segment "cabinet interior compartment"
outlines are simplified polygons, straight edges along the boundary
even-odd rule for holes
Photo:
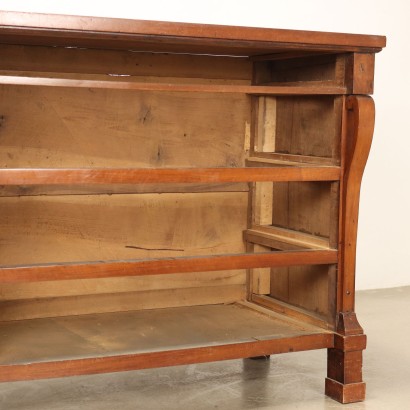
[[[56,182],[52,181],[0,185],[0,269],[5,273],[0,284],[0,335],[3,341],[0,367],[8,373],[7,380],[102,372],[105,367],[112,371],[243,357],[332,346],[335,315],[341,117],[345,97],[330,94],[293,95],[256,95],[233,88],[218,93],[201,86],[251,87],[258,84],[316,80],[311,69],[306,69],[306,78],[291,74],[285,79],[273,63],[259,65],[246,57],[176,54],[2,44],[1,48],[0,75],[40,80],[40,85],[0,84],[0,167],[4,170],[58,170],[74,174],[79,170],[175,170],[246,170],[252,177],[226,181],[106,183]],[[187,258],[205,268],[161,274],[144,273],[138,263],[148,260],[164,265]],[[139,273],[122,275],[97,277],[106,265],[132,262]],[[130,90],[109,88],[106,82],[147,84],[148,89]],[[197,86],[196,92],[158,89],[163,84]],[[288,174],[274,174],[268,182],[255,171],[284,169]],[[215,270],[212,257],[233,258],[224,268]],[[27,281],[3,279],[24,269]],[[48,78],[69,82],[54,87],[47,85]],[[324,69],[331,72],[337,59],[331,57]],[[90,86],[72,87],[76,81],[89,81]],[[247,257],[263,267],[247,267]],[[269,79],[261,79],[269,66]],[[276,268],[266,262],[271,255]],[[76,277],[67,279],[71,268]],[[42,280],[42,271],[52,272]],[[286,175],[294,179],[285,183]]]

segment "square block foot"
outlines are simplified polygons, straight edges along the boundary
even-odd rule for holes
[[[365,397],[366,386],[364,382],[345,384],[340,383],[332,379],[326,378],[325,385],[325,394],[335,400],[343,404],[364,401]]]

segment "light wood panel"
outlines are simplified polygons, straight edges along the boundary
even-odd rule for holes
[[[82,374],[88,374],[202,362],[272,354],[291,351],[325,348],[334,346],[334,335],[316,327],[285,320],[274,313],[267,315],[252,309],[238,305],[220,305],[183,308],[47,319],[6,323],[0,324],[0,333],[7,336],[3,339],[4,353],[0,367],[0,381],[5,381],[57,377]]]
[[[277,98],[276,141],[276,152],[280,153],[335,158],[340,158],[340,116],[341,107],[339,101],[333,97],[300,97],[298,98],[288,97]]]
[[[128,195],[95,195],[39,197],[14,197],[2,198],[0,202],[0,221],[2,244],[0,248],[0,259],[2,265],[98,260],[108,260],[200,255],[243,252],[242,231],[246,228],[247,218],[247,192],[241,193],[160,194]]]
[[[0,116],[2,120],[0,130],[0,167],[49,167],[53,168],[76,167],[126,167],[141,168],[176,167],[218,167],[227,166],[236,167],[244,165],[244,140],[250,121],[250,103],[246,96],[238,94],[223,95],[219,94],[146,92],[135,93],[119,90],[61,89],[38,87],[0,86]]]
[[[145,78],[174,78],[184,82],[195,79],[200,79],[204,81],[208,79],[223,79],[250,82],[251,74],[251,63],[248,59],[217,56],[134,52],[121,50],[106,50],[75,48],[31,46],[0,44],[0,70],[35,72],[63,73],[68,74],[94,74],[105,75],[110,74],[136,76],[141,80]]]
[[[58,297],[35,298],[4,301],[0,302],[0,321],[20,320],[47,317],[57,317],[71,315],[80,315],[96,313],[118,312],[122,311],[160,309],[172,307],[186,306],[207,305],[223,303],[231,303],[245,299],[245,285],[234,285],[187,288],[181,288],[113,293],[107,287],[107,293]]]
[[[150,91],[179,92],[216,93],[239,93],[259,95],[334,95],[347,93],[346,87],[334,85],[325,86],[312,84],[306,85],[255,86],[226,84],[200,84],[178,83],[174,84],[159,82],[133,82],[121,81],[99,80],[84,80],[65,78],[32,77],[14,76],[3,76],[0,76],[0,84],[11,85],[18,85],[73,88],[108,89]]]
[[[51,195],[76,195],[99,194],[124,194],[147,193],[178,193],[223,192],[245,192],[249,191],[249,183],[217,183],[207,184],[203,183],[199,184],[191,183],[157,183],[155,184],[123,184],[119,185],[109,184],[80,184],[74,185],[70,184],[62,185],[57,184],[53,185],[4,185],[0,187],[0,197],[5,196],[28,196]]]
[[[227,271],[203,272],[192,272],[189,274],[177,274],[110,278],[70,280],[70,282],[62,281],[25,282],[11,283],[2,283],[0,286],[0,301],[7,301],[23,299],[52,298],[58,297],[77,296],[104,294],[108,292],[115,294],[126,292],[142,292],[162,290],[166,289],[173,290],[177,289],[211,287],[227,287],[235,285],[245,285],[246,278],[244,270],[231,270]]]
[[[273,225],[303,232],[328,238],[331,232],[330,225],[337,225],[337,220],[330,219],[333,215],[331,211],[332,207],[331,194],[331,184],[327,183],[316,183],[312,182],[302,183],[295,182],[293,183],[275,183],[273,186],[274,191],[273,198]]]

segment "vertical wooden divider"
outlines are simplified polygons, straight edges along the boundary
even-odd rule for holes
[[[276,121],[276,97],[261,96],[253,99],[253,142],[250,149],[254,152],[275,152]],[[256,182],[251,185],[250,194],[250,225],[272,225],[273,200],[273,182]],[[258,268],[250,270],[251,282],[251,293],[261,295],[266,295],[270,294],[270,276],[271,268]],[[266,252],[271,250],[270,248],[256,244],[250,244],[247,249],[252,252]]]

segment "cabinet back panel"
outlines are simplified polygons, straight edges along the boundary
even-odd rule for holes
[[[139,92],[99,89],[61,89],[41,87],[1,86],[0,91],[0,167],[51,167],[55,168],[74,167],[183,167],[244,166],[244,146],[249,128],[250,104],[249,97],[237,94],[232,95],[160,92]]]
[[[252,64],[248,58],[199,55],[137,52],[114,50],[105,50],[74,48],[13,45],[0,44],[0,70],[12,71],[11,70],[70,74],[74,73],[101,74],[105,75],[112,74],[145,77],[175,77],[185,81],[190,78],[211,79],[222,79],[242,81],[250,83],[252,75]]]
[[[138,195],[70,195],[2,198],[0,202],[0,259],[2,265],[81,261],[204,255],[226,253],[240,253],[245,251],[241,232],[246,229],[247,211],[247,192],[242,192],[220,193],[148,194]],[[150,276],[29,283],[0,284],[0,320],[15,320],[28,318],[104,312],[233,302],[245,298],[245,270]]]
[[[246,228],[247,214],[247,193],[225,193],[114,195],[87,195],[20,197],[12,197],[2,198],[0,202],[0,225],[1,235],[0,260],[2,265],[124,259],[187,256],[240,252],[245,251],[241,232]]]

